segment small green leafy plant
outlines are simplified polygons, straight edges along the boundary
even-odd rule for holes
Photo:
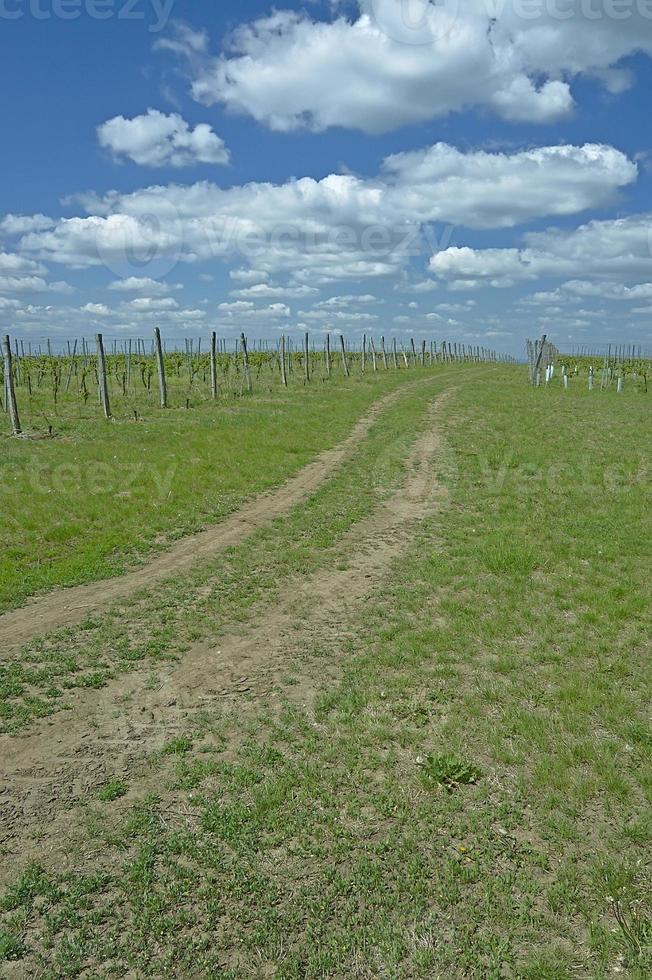
[[[98,793],[98,799],[102,802],[112,802],[124,796],[128,790],[128,786],[121,780],[117,778],[112,778],[105,783],[100,789]]]
[[[463,761],[451,754],[447,753],[435,756],[430,754],[422,764],[422,780],[427,788],[443,787],[450,792],[459,786],[465,784],[474,784],[479,780],[481,773],[476,767]]]

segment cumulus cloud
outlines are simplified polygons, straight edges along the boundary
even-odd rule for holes
[[[329,310],[316,307],[312,310],[306,311],[299,311],[299,316],[306,320],[319,321],[323,322],[337,320],[351,323],[366,322],[372,322],[380,319],[377,315],[357,311]]]
[[[249,321],[260,320],[271,320],[288,318],[291,314],[291,310],[287,305],[280,303],[274,303],[264,307],[258,307],[251,301],[240,300],[232,302],[224,302],[218,305],[218,312],[230,319]]]
[[[363,305],[380,302],[373,294],[346,294],[344,295],[332,296],[316,304],[316,308],[332,309],[333,308],[346,308],[354,304],[361,304]]]
[[[268,273],[260,270],[244,268],[238,268],[230,270],[229,275],[231,279],[237,282],[248,283],[256,283],[269,277]]]
[[[89,302],[82,307],[81,310],[94,316],[109,316],[111,311],[105,304]]]
[[[40,231],[50,228],[54,225],[53,219],[42,214],[24,215],[7,214],[0,221],[0,233],[8,236],[13,235],[21,235],[31,231]]]
[[[206,35],[184,34],[158,44],[187,57],[192,77],[192,94],[197,101],[209,105],[220,103],[235,112],[247,114],[275,130],[284,131],[306,127],[319,131],[337,125],[379,134],[407,124],[416,124],[472,107],[484,107],[508,120],[548,123],[569,115],[574,106],[569,80],[584,74],[604,84],[612,94],[624,90],[632,80],[629,72],[617,66],[622,59],[636,52],[652,53],[650,22],[640,4],[628,8],[629,17],[608,17],[606,9],[588,17],[585,4],[570,2],[561,17],[556,6],[534,0],[523,14],[523,3],[489,3],[485,0],[445,0],[437,4],[422,0],[406,4],[391,0],[358,0],[356,14],[351,18],[341,15],[330,21],[313,20],[306,14],[282,9],[235,30],[227,50],[215,58],[209,55]]]
[[[135,292],[149,294],[163,294],[175,290],[179,290],[183,288],[182,284],[163,281],[155,280],[150,277],[141,277],[129,276],[124,279],[116,280],[110,284],[108,288],[114,291],[125,292]]]
[[[312,286],[332,281],[389,275],[405,269],[410,257],[448,244],[455,224],[476,228],[508,227],[543,215],[568,215],[609,202],[617,190],[636,180],[637,166],[612,147],[597,145],[548,147],[514,153],[462,152],[442,143],[421,152],[388,157],[378,177],[365,179],[349,174],[332,174],[318,181],[307,177],[281,184],[255,183],[224,189],[206,181],[190,185],[153,186],[131,193],[82,198],[88,216],[60,219],[52,229],[27,234],[19,241],[22,251],[39,259],[81,268],[103,264],[128,271],[137,265],[141,276],[162,266],[166,274],[178,261],[243,260],[258,271],[254,286],[275,272],[291,272],[295,282]],[[458,279],[471,281],[475,275],[459,272]],[[246,281],[241,270],[235,270],[236,281]],[[443,232],[433,233],[435,223],[443,224]]]
[[[410,282],[408,281],[396,284],[395,289],[405,292],[412,293],[427,293],[438,290],[440,286],[439,282],[434,279],[429,279],[420,281]]]
[[[561,284],[555,290],[540,291],[526,297],[522,300],[522,304],[535,306],[552,302],[577,303],[586,298],[597,298],[618,301],[636,301],[644,299],[652,299],[652,282],[639,283],[630,286],[623,283],[604,281],[570,280]]]
[[[40,263],[26,257],[14,253],[0,252],[0,273],[6,273],[14,275],[28,275],[42,273],[46,270]]]
[[[203,326],[207,316],[206,311],[197,309],[161,309],[147,305],[133,307],[130,301],[115,307],[99,302],[90,302],[81,306],[12,304],[11,315],[12,323],[25,332],[36,331],[67,336],[83,334],[88,328],[89,320],[94,320],[108,331],[140,335],[151,330],[156,325],[172,330]],[[7,308],[0,300],[0,314]]]
[[[532,232],[526,235],[524,248],[473,249],[468,247],[451,247],[434,255],[429,262],[431,271],[444,279],[486,282],[495,286],[511,285],[516,282],[547,276],[556,277],[599,277],[624,281],[638,279],[649,275],[652,270],[652,214],[647,213],[610,220],[594,220],[571,230],[552,229],[542,232]],[[568,290],[587,295],[592,290],[575,282]],[[628,298],[625,288],[618,284],[614,292]],[[601,286],[600,295],[608,293],[609,287]],[[644,283],[636,287],[645,290],[648,284]]]
[[[31,276],[27,275],[17,276],[8,276],[0,275],[0,293],[42,293],[69,294],[75,291],[71,285],[64,281],[49,282],[40,276]]]
[[[247,299],[261,299],[278,297],[301,298],[317,294],[318,290],[316,288],[305,285],[293,285],[277,286],[266,283],[257,283],[257,284],[232,291],[231,295]]]
[[[159,311],[179,308],[178,303],[171,297],[151,298],[153,297],[137,297],[129,302],[129,306],[133,309],[139,311]]]
[[[202,123],[191,129],[188,123],[177,113],[167,115],[157,110],[148,109],[148,113],[129,119],[119,115],[98,126],[97,133],[99,145],[111,152],[116,159],[128,158],[141,166],[156,167],[170,166],[177,168],[201,163],[224,164],[229,163],[229,153],[222,139],[216,135],[208,124]]]

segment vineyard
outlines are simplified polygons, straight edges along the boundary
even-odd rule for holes
[[[637,389],[647,393],[649,379],[652,373],[652,354],[634,345],[609,346],[603,350],[585,351],[581,348],[571,353],[563,353],[544,336],[541,341],[526,341],[530,383],[539,386],[543,383],[547,386],[553,382],[567,388],[571,381],[583,380],[590,390],[597,388],[604,390],[613,387],[620,393],[626,384],[632,383]]]
[[[455,363],[507,362],[512,359],[482,347],[422,341],[418,348],[413,340],[407,350],[394,339],[390,344],[365,337],[357,350],[340,335],[332,348],[329,335],[321,350],[316,350],[307,333],[298,349],[293,341],[282,336],[273,350],[267,341],[257,341],[250,346],[244,334],[228,348],[213,332],[207,349],[202,352],[202,341],[187,341],[185,351],[167,352],[157,329],[150,345],[141,340],[129,341],[119,350],[117,341],[105,346],[100,334],[92,347],[85,340],[68,343],[66,353],[44,352],[5,337],[2,369],[5,412],[16,417],[18,430],[22,429],[21,418],[50,429],[56,418],[88,419],[98,416],[138,419],[156,407],[191,408],[210,400],[232,400],[259,391],[325,381],[334,377]],[[9,412],[13,396],[16,412]]]

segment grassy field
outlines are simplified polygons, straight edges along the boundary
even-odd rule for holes
[[[327,385],[317,378],[310,387],[303,386],[296,370],[286,391],[276,382],[258,381],[253,396],[241,398],[227,391],[217,404],[196,396],[191,410],[181,407],[159,410],[155,396],[138,395],[139,422],[126,410],[109,424],[100,418],[95,399],[78,418],[62,396],[58,415],[41,416],[35,407],[23,417],[38,431],[47,431],[44,420],[53,422],[57,438],[29,440],[3,439],[3,460],[0,475],[0,499],[3,511],[2,554],[0,558],[0,612],[17,605],[30,596],[57,586],[69,586],[117,574],[137,560],[177,538],[219,521],[247,498],[281,482],[320,452],[340,440],[360,414],[378,397],[405,381],[405,371],[345,378],[336,373]],[[171,402],[185,402],[170,379]]]
[[[8,976],[515,978],[530,980],[625,976],[642,980],[652,974],[650,646],[650,402],[640,390],[530,389],[521,369],[454,372],[455,390],[437,418],[443,441],[431,469],[442,489],[430,516],[413,527],[406,546],[366,602],[348,610],[335,629],[321,629],[309,596],[298,608],[296,627],[274,680],[275,698],[245,690],[236,702],[213,697],[187,706],[161,746],[132,767],[109,764],[66,816],[71,826],[65,861],[49,854],[25,864],[1,899],[0,951]],[[138,667],[146,690],[198,643],[219,645],[226,630],[251,631],[307,577],[356,566],[361,550],[378,548],[379,540],[355,535],[406,479],[409,453],[433,396],[452,382],[443,378],[409,390],[374,425],[356,453],[307,503],[226,555],[84,624],[32,645],[10,662],[16,687],[4,689],[5,727],[27,731],[41,713],[65,727],[67,690],[110,683]],[[338,409],[340,433],[369,400],[367,388],[355,384]]]

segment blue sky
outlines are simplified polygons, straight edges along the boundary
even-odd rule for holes
[[[107,337],[148,337],[156,324],[171,341],[210,332],[272,338],[295,331],[393,334],[480,344],[519,354],[526,336],[547,332],[561,346],[623,342],[652,346],[651,137],[648,106],[652,80],[652,0],[438,0],[362,0],[358,3],[184,3],[165,0],[0,0],[0,59],[2,147],[0,162],[0,326],[14,336],[63,340],[102,331]]]

